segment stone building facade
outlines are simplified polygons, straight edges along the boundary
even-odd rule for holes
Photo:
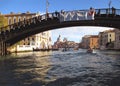
[[[37,48],[44,49],[51,48],[52,44],[51,37],[51,32],[49,31],[45,31],[47,32],[38,33],[40,34],[33,35],[22,40],[10,48],[11,51],[29,51],[30,49],[30,51],[34,49],[32,48]],[[37,13],[32,13],[28,12],[24,13],[15,13],[11,12],[10,14],[6,14],[2,15],[1,13],[1,15],[5,17],[3,18],[5,18],[7,22],[6,21],[7,24],[5,25],[8,25],[16,23],[20,21],[24,21],[24,20],[39,16],[41,14]]]
[[[0,27],[8,26],[7,25],[7,18],[4,17],[4,15],[0,14]]]
[[[90,41],[89,47],[90,45],[90,47],[95,49],[100,47],[97,45],[99,45],[98,41],[99,39],[98,35],[91,35],[89,39]]]
[[[89,48],[89,43],[90,43],[89,39],[90,35],[84,35],[86,36],[82,37],[81,45],[81,49],[82,48],[86,49]]]
[[[107,31],[100,32],[99,35],[99,48],[102,49],[114,49],[116,39],[115,41],[115,30],[105,30]]]
[[[98,39],[99,39],[98,35],[84,35],[86,36],[82,37],[81,47],[86,49],[90,47],[93,48],[98,48],[99,47],[98,44]]]
[[[60,34],[56,41],[55,43],[54,41],[53,49],[57,49],[66,48],[70,49],[71,48],[75,48],[79,46],[79,44],[74,42],[75,41],[70,41],[66,38],[65,37],[62,41],[61,36]]]
[[[120,30],[119,29],[115,29],[115,44],[114,48],[117,50],[120,50]]]

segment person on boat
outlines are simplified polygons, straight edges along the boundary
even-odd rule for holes
[[[92,53],[93,51],[93,50],[90,46],[87,51],[88,53]]]

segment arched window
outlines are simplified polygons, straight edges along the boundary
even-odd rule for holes
[[[26,18],[24,15],[23,20],[23,21],[27,19]]]
[[[16,18],[14,16],[13,23],[16,23]]]
[[[8,20],[8,25],[11,25],[12,24],[11,19],[10,17]]]
[[[27,18],[28,19],[30,19],[29,15]]]
[[[18,17],[18,22],[20,22],[21,21],[21,17]]]

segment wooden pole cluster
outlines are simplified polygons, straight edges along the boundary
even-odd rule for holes
[[[0,44],[0,55],[2,56],[7,55],[7,47],[5,42],[3,41],[1,41]]]

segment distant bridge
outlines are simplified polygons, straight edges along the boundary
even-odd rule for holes
[[[0,55],[6,55],[7,53],[7,47],[11,46],[12,45],[25,38],[30,36],[44,31],[51,30],[59,28],[67,27],[78,26],[102,26],[107,27],[120,28],[120,9],[108,8],[106,9],[95,9],[83,10],[65,11],[49,13],[39,16],[29,19],[15,23],[16,24],[9,25],[5,27],[0,28]]]

